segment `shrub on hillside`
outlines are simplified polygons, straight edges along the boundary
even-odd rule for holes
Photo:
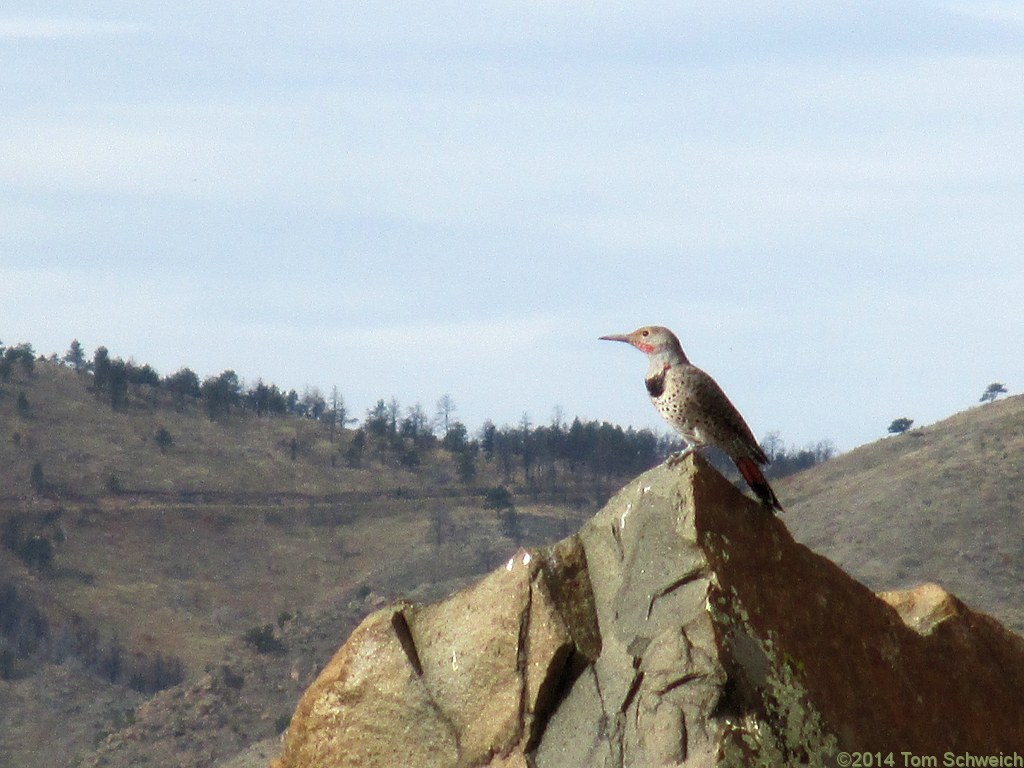
[[[0,650],[0,680],[9,680],[13,679],[15,672],[15,656],[13,650],[3,646]]]
[[[165,427],[161,426],[155,434],[155,441],[161,453],[164,454],[174,444],[174,440],[169,430]]]
[[[117,474],[111,474],[108,478],[106,484],[107,489],[110,493],[115,495],[123,493],[124,489],[122,482]]]
[[[33,465],[31,470],[30,479],[31,486],[36,493],[43,493],[46,489],[46,483],[41,462],[37,461]]]
[[[21,517],[14,515],[7,519],[0,534],[0,542],[4,547],[12,552],[30,568],[40,571],[48,569],[52,564],[54,556],[54,546],[50,538],[38,532],[28,533],[24,528],[24,524]]]
[[[127,683],[130,688],[141,693],[155,693],[161,690],[178,685],[184,680],[184,666],[181,659],[157,653],[151,655],[135,654],[132,659],[128,673]]]
[[[272,624],[264,624],[266,625],[251,628],[244,634],[244,640],[250,645],[260,654],[279,655],[286,653],[287,648],[274,634],[274,628]]]
[[[26,657],[38,651],[50,637],[50,625],[46,618],[28,597],[21,595],[14,584],[6,583],[0,586],[0,647],[10,652],[9,673],[14,674],[14,662],[19,658]]]
[[[513,507],[512,495],[506,486],[498,486],[484,490],[484,496],[485,504],[487,508],[499,511]]]

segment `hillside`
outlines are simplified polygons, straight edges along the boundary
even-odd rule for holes
[[[153,388],[132,387],[126,407],[114,410],[89,390],[89,378],[66,367],[37,362],[31,374],[16,368],[0,389],[0,765],[53,766],[53,750],[37,751],[40,733],[61,732],[60,753],[70,755],[95,747],[104,734],[135,718],[138,707],[158,690],[179,682],[193,688],[229,662],[251,681],[273,656],[258,652],[271,631],[303,635],[316,621],[341,631],[383,595],[391,597],[428,585],[462,581],[496,566],[522,543],[548,541],[567,534],[606,497],[618,482],[560,469],[552,476],[526,478],[522,469],[476,454],[472,483],[460,480],[459,456],[436,440],[422,443],[409,467],[410,442],[368,436],[356,467],[345,458],[356,434],[301,417],[234,414],[212,421],[198,402],[182,404]],[[292,707],[302,684],[337,642],[332,635],[320,650],[298,642],[290,655],[304,672],[291,683],[251,687],[254,736],[273,736],[276,718]],[[162,427],[173,439],[162,451],[154,436]],[[293,668],[278,664],[277,674],[290,677]],[[509,495],[483,495],[501,485]]]
[[[91,377],[61,366],[38,362],[30,375],[19,372],[0,387],[0,463],[3,483],[0,497],[7,499],[32,495],[31,474],[33,463],[39,462],[51,494],[69,500],[109,495],[112,475],[124,491],[148,493],[217,492],[237,494],[295,493],[312,496],[343,490],[381,491],[385,486],[430,484],[439,478],[394,467],[383,478],[370,461],[362,469],[352,469],[337,460],[353,434],[339,429],[332,443],[324,426],[310,419],[271,417],[233,417],[211,420],[198,403],[188,401],[179,406],[172,396],[145,386],[133,386],[129,406],[115,411],[90,391]],[[164,427],[174,442],[162,451],[155,435]],[[28,409],[17,408],[19,394],[24,393]]]
[[[432,438],[421,443],[369,434],[358,462],[349,461],[356,433],[304,418],[237,413],[211,421],[202,406],[151,388],[132,386],[126,407],[114,410],[89,389],[90,377],[41,361],[30,374],[18,369],[0,385],[0,739],[0,764],[27,768],[53,765],[53,751],[70,756],[67,765],[215,764],[254,742],[274,739],[299,696],[357,620],[384,601],[407,595],[438,596],[505,561],[518,546],[549,543],[574,532],[627,477],[545,457],[472,453],[474,477],[463,479],[463,455]],[[875,589],[893,589],[933,580],[1020,631],[1024,626],[1018,595],[1023,579],[1020,454],[1024,446],[1024,398],[1010,398],[964,412],[935,425],[871,444],[774,483],[788,511],[783,519],[797,537]],[[46,733],[59,734],[47,750],[37,748]],[[163,428],[173,439],[162,449],[155,436]],[[503,485],[510,495],[485,494]]]
[[[1020,597],[1024,584],[1024,396],[1016,396],[966,410],[940,422],[866,445],[779,482],[779,492],[788,509],[785,520],[797,539],[830,558],[856,578],[877,590],[902,588],[926,581],[937,581],[975,608],[988,612],[1018,632],[1024,632],[1024,604]]]

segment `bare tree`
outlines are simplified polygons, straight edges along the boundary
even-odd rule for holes
[[[565,425],[565,416],[563,407],[556,404],[553,410],[551,426],[555,431],[561,431]]]
[[[453,537],[455,530],[455,522],[448,507],[441,505],[430,510],[428,518],[427,541],[435,547],[439,547]]]
[[[330,440],[333,441],[336,429],[344,429],[347,424],[354,423],[356,420],[348,416],[348,409],[337,385],[334,385],[331,390],[330,407],[328,414],[329,430]]]
[[[450,394],[444,393],[437,402],[437,406],[436,419],[444,434],[448,433],[451,420],[454,414],[457,409],[454,400]]]
[[[771,462],[779,455],[785,451],[784,443],[778,431],[772,431],[765,434],[760,444],[762,449]]]
[[[388,430],[392,436],[398,433],[398,422],[400,410],[400,405],[396,398],[392,396],[386,407],[388,424]]]

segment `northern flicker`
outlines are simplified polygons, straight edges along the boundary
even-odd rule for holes
[[[654,405],[662,416],[687,442],[687,448],[667,458],[668,464],[675,464],[691,451],[710,445],[719,448],[733,460],[745,480],[766,508],[782,511],[782,507],[759,466],[768,463],[768,459],[741,415],[713,378],[704,371],[690,363],[674,333],[665,327],[647,325],[629,334],[602,336],[601,339],[628,343],[648,355],[650,364],[645,379],[646,388]]]

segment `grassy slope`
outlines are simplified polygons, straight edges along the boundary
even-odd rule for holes
[[[31,465],[39,460],[49,483],[74,495],[104,495],[109,475],[116,474],[126,489],[160,491],[296,492],[321,494],[343,489],[373,489],[381,487],[379,472],[330,467],[330,457],[348,442],[342,432],[332,446],[322,425],[305,420],[288,418],[231,418],[212,423],[195,404],[177,411],[169,398],[154,399],[147,388],[134,388],[130,407],[115,413],[88,391],[88,378],[61,367],[37,363],[35,375],[28,377],[20,373],[0,388],[0,496],[29,493]],[[162,455],[153,436],[162,425],[171,431],[175,444]],[[32,411],[26,419],[16,409],[18,391],[26,392]],[[387,476],[390,483],[416,483],[416,477],[393,469]],[[298,443],[299,460],[291,461],[291,441]]]
[[[459,536],[476,538],[455,570],[487,565],[515,547],[500,536],[494,516],[477,497],[445,498],[443,494],[470,492],[455,481],[452,457],[440,449],[428,453],[415,473],[375,459],[372,445],[364,468],[348,469],[339,456],[352,434],[340,432],[332,444],[325,426],[305,419],[236,417],[212,423],[198,406],[176,411],[168,401],[157,407],[140,387],[125,412],[113,412],[88,391],[88,378],[61,367],[39,363],[31,377],[20,372],[0,388],[0,521],[12,512],[37,517],[59,507],[61,538],[51,575],[32,573],[9,552],[0,549],[0,578],[12,578],[52,612],[82,614],[133,649],[179,655],[192,673],[217,658],[223,645],[249,628],[383,577],[387,564],[413,561],[427,545],[430,514],[443,509],[453,516]],[[53,492],[42,496],[31,491],[31,467],[38,461]],[[171,432],[175,444],[163,455],[153,437],[161,425]],[[558,517],[563,510],[521,504],[523,512]],[[20,415],[15,403],[21,390],[29,398],[31,414]],[[495,472],[481,467],[480,485],[497,484]],[[126,493],[110,494],[106,482],[115,474]],[[298,448],[296,461],[291,458],[293,440]],[[394,498],[399,487],[407,497]]]
[[[133,390],[130,407],[115,413],[88,391],[88,379],[62,367],[37,363],[33,376],[20,371],[0,387],[0,523],[15,514],[32,524],[61,509],[54,567],[47,572],[34,571],[0,546],[0,583],[13,582],[57,624],[78,613],[98,628],[103,639],[117,638],[130,652],[169,654],[184,660],[189,686],[222,661],[249,628],[277,621],[280,615],[335,610],[361,588],[389,596],[410,592],[420,584],[458,580],[491,569],[517,548],[479,498],[456,481],[454,459],[439,448],[427,453],[415,473],[396,466],[394,454],[368,446],[364,468],[350,470],[340,458],[352,435],[340,432],[332,444],[325,426],[302,419],[235,417],[212,423],[199,407],[175,410],[173,403],[148,400],[146,389]],[[61,728],[71,735],[60,751],[87,749],[106,725],[141,697],[72,668],[60,674],[46,666],[26,679],[0,683],[5,738],[0,740],[0,764],[31,766],[52,765],[52,750],[40,750],[33,729]],[[566,536],[585,512],[518,499],[524,543]],[[448,520],[444,545],[433,544],[427,531],[438,512]],[[30,479],[34,462],[42,465],[48,493],[34,493]],[[268,692],[267,710],[290,712],[295,701]],[[153,437],[161,425],[171,432],[175,445],[162,455]],[[494,468],[481,463],[478,486],[498,484]],[[24,392],[31,406],[27,416],[17,409],[18,392]],[[61,681],[63,708],[52,706],[56,679]],[[126,492],[113,495],[106,485],[114,474]],[[333,650],[342,638],[328,638],[322,645]]]
[[[1024,396],[1016,396],[964,411],[938,423],[867,445],[778,483],[789,512],[786,519],[797,538],[828,557],[876,590],[904,587],[926,581],[937,581],[974,607],[987,611],[1017,631],[1024,631],[1024,602],[1020,597],[1024,571]]]

